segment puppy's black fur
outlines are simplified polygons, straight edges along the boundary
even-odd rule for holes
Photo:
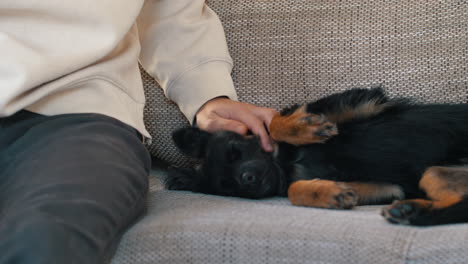
[[[376,186],[398,186],[406,198],[434,199],[427,195],[428,190],[421,187],[420,180],[430,167],[457,167],[456,181],[462,185],[453,203],[428,209],[418,203],[399,204],[384,210],[385,217],[392,222],[422,225],[468,222],[468,104],[418,104],[406,99],[389,99],[381,88],[369,89],[354,89],[329,96],[304,106],[296,105],[282,111],[275,128],[279,132],[288,131],[289,135],[301,137],[296,125],[314,126],[326,122],[336,124],[335,128],[319,126],[314,132],[319,136],[325,136],[321,143],[296,145],[278,141],[275,153],[267,153],[262,150],[258,138],[254,136],[243,136],[227,131],[208,133],[195,128],[185,128],[173,132],[173,139],[183,153],[202,160],[198,167],[185,169],[176,168],[171,170],[166,181],[167,189],[186,190],[211,194],[249,198],[262,198],[272,196],[287,196],[289,187],[295,182],[318,179],[342,183],[370,183]],[[349,208],[357,204],[381,203],[402,197],[395,188],[388,195],[377,191],[365,199],[353,198],[350,206],[340,206],[336,208]],[[287,125],[281,126],[282,119],[291,118],[296,114],[305,114],[295,121],[294,126]],[[443,190],[453,179],[446,176],[438,186]],[[353,191],[353,186],[344,195],[359,196],[364,195]],[[330,129],[338,129],[338,134],[328,133]],[[335,200],[343,199],[343,196],[333,196]],[[300,205],[315,206],[314,202]]]

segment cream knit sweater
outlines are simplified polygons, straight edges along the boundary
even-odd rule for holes
[[[70,113],[99,113],[113,117],[136,128],[145,136],[149,136],[143,124],[143,109],[145,101],[138,62],[153,76],[158,80],[168,98],[176,102],[187,118],[192,121],[196,112],[207,100],[220,96],[227,96],[232,99],[237,99],[230,74],[232,67],[232,61],[229,55],[222,26],[216,14],[206,5],[204,0],[7,0],[0,0],[0,116],[7,116],[24,109],[47,115]]]

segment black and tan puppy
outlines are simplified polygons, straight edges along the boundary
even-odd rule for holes
[[[348,209],[358,205],[395,202],[383,209],[382,214],[389,222],[416,225],[429,225],[468,222],[468,104],[417,104],[407,100],[387,98],[382,89],[354,89],[327,97],[302,106],[297,105],[284,110],[271,121],[270,134],[278,143],[276,151],[272,154],[262,151],[258,138],[253,136],[246,137],[229,132],[208,133],[195,128],[186,128],[174,132],[173,139],[184,154],[203,160],[199,167],[186,169],[176,168],[171,170],[166,181],[167,188],[177,190],[187,190],[212,194],[250,198],[261,198],[273,196],[287,196],[294,205],[324,208]]]

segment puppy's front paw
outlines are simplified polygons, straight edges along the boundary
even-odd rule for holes
[[[276,115],[272,120],[270,124],[270,133],[272,138],[277,141],[290,143],[288,144],[300,145],[316,143],[322,143],[329,139],[329,138],[338,134],[338,130],[336,124],[330,122],[322,115],[306,113],[302,107],[288,115]]]
[[[344,183],[325,180],[314,179],[316,180],[304,180],[295,182],[288,188],[288,197],[292,204],[300,206],[304,206],[321,208],[340,209],[350,209],[357,205],[358,197],[354,190]]]
[[[334,198],[336,202],[335,203],[333,202],[329,203],[330,207],[328,208],[339,209],[350,209],[357,205],[358,200],[358,196],[357,195],[353,189],[345,185],[346,184],[337,183],[337,188],[335,191]]]
[[[180,168],[170,167],[167,175],[164,182],[166,189],[171,190],[176,190],[197,191],[198,189],[198,185],[199,179],[198,174],[196,170],[192,168]]]

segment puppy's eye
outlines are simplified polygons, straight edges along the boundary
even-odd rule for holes
[[[229,162],[234,162],[241,159],[242,154],[240,150],[236,146],[232,145],[231,145],[228,150],[226,154],[226,157]]]

